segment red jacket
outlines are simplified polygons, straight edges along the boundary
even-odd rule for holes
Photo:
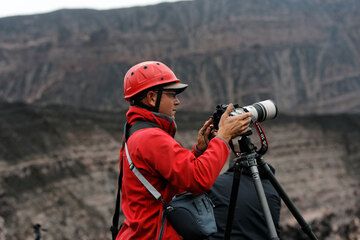
[[[173,137],[176,131],[176,127],[175,123],[172,119],[161,114],[154,114],[154,113],[139,107],[131,107],[127,113],[127,122],[131,125],[140,120],[154,122],[161,128],[147,128],[138,130],[130,136],[127,142],[130,155],[134,164],[148,181],[159,191],[166,202],[169,202],[173,196],[184,191],[188,191],[194,193],[202,193],[209,190],[218,176],[229,155],[229,147],[222,139],[214,138],[210,141],[206,151],[197,157],[194,151],[187,150],[180,145]],[[143,240],[157,240],[161,225],[162,204],[151,195],[130,169],[123,148],[120,152],[120,162],[122,162],[123,179],[122,184],[121,209],[125,217],[123,225],[116,239],[117,240],[139,239]],[[182,239],[171,226],[166,222],[163,239]]]

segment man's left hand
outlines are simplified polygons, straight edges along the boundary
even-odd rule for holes
[[[209,137],[210,139],[211,132],[213,128],[213,119],[211,118],[209,118],[204,124],[200,130],[198,131],[197,144],[196,146],[197,150],[201,151],[205,151],[207,147],[210,140]]]

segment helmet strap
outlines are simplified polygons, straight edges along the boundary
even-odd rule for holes
[[[154,107],[147,105],[143,103],[139,100],[143,98],[132,99],[130,102],[130,105],[133,106],[137,106],[148,110],[154,112],[158,112],[159,110],[162,94],[163,90],[162,89],[158,89],[154,91],[157,93],[157,98]]]
[[[159,110],[161,99],[163,91],[163,89],[158,89],[157,92],[157,97],[154,109],[154,112],[158,112]]]

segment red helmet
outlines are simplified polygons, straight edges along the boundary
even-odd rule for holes
[[[156,61],[148,61],[137,64],[129,69],[124,78],[124,98],[127,100],[139,93],[145,90],[158,85],[164,85],[171,84],[176,89],[180,92],[184,90],[187,86],[186,84],[182,84],[178,78],[175,75],[171,69],[164,64],[160,62]]]

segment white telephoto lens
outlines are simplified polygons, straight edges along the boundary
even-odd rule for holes
[[[272,100],[267,100],[257,103],[262,106],[262,107],[265,111],[266,115],[264,119],[273,119],[277,116],[278,110],[276,106]]]

